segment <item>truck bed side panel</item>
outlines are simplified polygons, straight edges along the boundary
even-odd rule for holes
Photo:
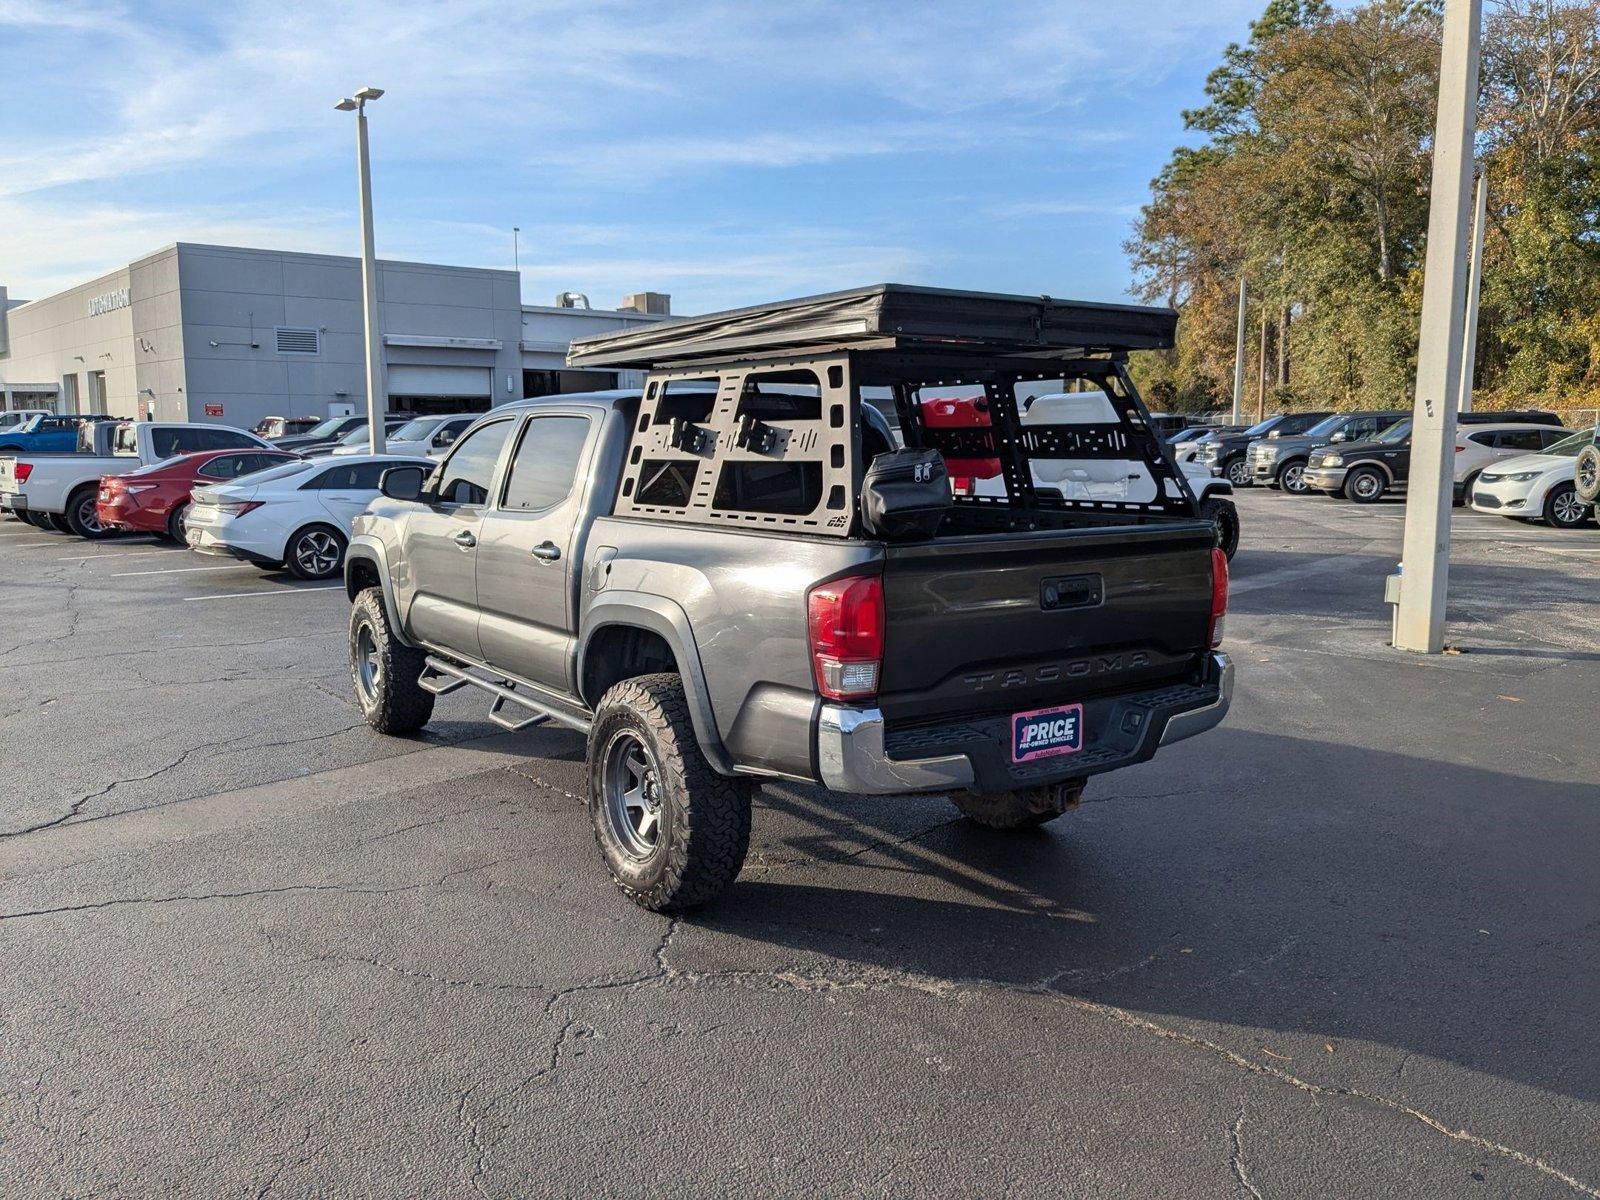
[[[589,537],[588,557],[605,559],[605,547],[616,550],[596,577],[584,580],[585,607],[598,589],[617,589],[664,597],[682,607],[694,634],[719,733],[730,755],[741,764],[798,776],[813,776],[811,722],[817,702],[807,640],[806,593],[813,584],[878,562],[882,550],[873,544],[746,531],[704,530],[635,518],[607,517],[597,521]]]

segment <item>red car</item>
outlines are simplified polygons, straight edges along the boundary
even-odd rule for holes
[[[184,541],[183,521],[193,487],[229,481],[250,473],[297,459],[301,456],[284,451],[237,449],[205,451],[177,456],[122,475],[102,476],[95,506],[99,520],[108,527],[126,531],[153,533]]]

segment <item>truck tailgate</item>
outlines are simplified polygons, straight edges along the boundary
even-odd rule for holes
[[[15,468],[16,459],[14,455],[0,456],[0,495],[12,495],[18,491]]]
[[[884,576],[885,646],[878,705],[891,722],[1016,711],[1159,684],[1189,674],[1206,650],[1211,601],[1211,530],[1209,525],[1186,521],[1169,524],[971,536],[887,548]]]

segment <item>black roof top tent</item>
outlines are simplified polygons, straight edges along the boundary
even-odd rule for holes
[[[1173,347],[1178,316],[1172,309],[888,284],[877,285],[653,324],[643,329],[574,340],[567,362],[574,368],[647,368],[672,364],[837,350],[918,350],[997,357],[1069,358]]]

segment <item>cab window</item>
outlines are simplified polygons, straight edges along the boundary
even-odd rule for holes
[[[589,418],[578,416],[549,416],[530,419],[526,425],[512,462],[501,503],[503,510],[522,512],[542,511],[558,505],[570,494],[583,453],[590,426]]]
[[[487,503],[495,467],[513,423],[508,419],[479,426],[460,441],[442,467],[437,492],[440,503],[478,505]]]

